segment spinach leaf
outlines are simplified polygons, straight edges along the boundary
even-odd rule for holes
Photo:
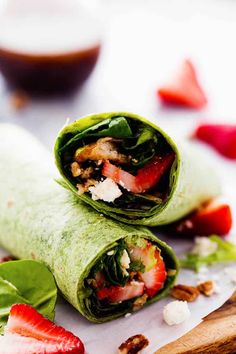
[[[150,140],[154,140],[156,144],[157,143],[157,139],[156,132],[150,127],[145,127],[145,126],[140,128],[136,138],[131,138],[130,141],[126,142],[124,142],[123,147],[127,150],[133,150],[137,148],[139,146],[145,143]]]
[[[57,288],[53,277],[51,273],[43,263],[31,260],[21,260],[17,261],[12,261],[0,264],[0,333],[2,332],[7,320],[11,306],[16,303],[22,303],[29,304],[38,310],[41,314],[50,319],[53,320],[54,316],[54,312],[57,295]]]
[[[213,235],[209,237],[210,241],[217,243],[217,248],[215,252],[210,254],[206,256],[200,256],[196,254],[192,253],[187,253],[185,258],[180,260],[180,263],[182,267],[186,268],[190,268],[198,272],[201,266],[209,265],[215,263],[227,262],[236,261],[236,245],[230,242],[222,240],[219,236]]]
[[[71,138],[66,144],[62,146],[59,150],[60,153],[73,146],[79,142],[81,140],[87,137],[108,137],[106,136],[117,138],[127,138],[132,136],[132,132],[130,127],[127,121],[124,117],[116,117],[118,118],[111,119],[107,119],[103,121],[98,123],[95,125],[88,128],[83,131],[78,133]],[[82,143],[78,146],[83,145]]]

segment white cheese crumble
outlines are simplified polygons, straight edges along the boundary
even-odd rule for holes
[[[190,317],[190,311],[188,305],[186,301],[180,301],[176,300],[169,303],[164,307],[163,312],[163,317],[165,322],[169,325],[174,325],[182,323]]]
[[[122,193],[117,185],[112,179],[108,178],[107,178],[103,181],[98,183],[94,186],[90,187],[89,190],[91,192],[93,201],[94,200],[102,200],[108,202],[113,202],[114,200],[122,195]]]
[[[127,269],[129,268],[130,262],[131,262],[128,254],[126,250],[124,250],[120,260],[122,271],[125,276],[129,275],[128,274]]]
[[[195,244],[191,252],[193,254],[204,257],[212,254],[216,252],[218,248],[218,244],[215,242],[206,237],[199,237],[195,238]]]
[[[109,256],[113,255],[115,252],[114,250],[110,250],[112,251],[108,251],[107,254]]]

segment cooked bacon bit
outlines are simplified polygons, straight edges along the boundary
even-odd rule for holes
[[[197,287],[190,286],[186,285],[182,285],[180,284],[173,287],[170,292],[171,296],[172,296],[177,299],[183,301],[192,302],[196,300],[200,293]]]
[[[93,179],[89,179],[83,184],[77,184],[76,186],[78,190],[78,194],[81,195],[85,193],[86,192],[88,192],[89,188],[90,187],[96,185],[97,181]]]
[[[13,258],[15,257],[8,255],[10,256],[6,256],[2,258],[0,258],[0,263],[4,263],[10,261],[16,260],[16,258]]]
[[[208,281],[207,281],[200,283],[197,287],[200,292],[201,293],[206,296],[210,297],[214,292],[214,282],[210,280]]]
[[[123,164],[128,163],[129,159],[126,155],[119,153],[117,149],[117,140],[114,139],[110,137],[104,137],[106,138],[102,138],[98,139],[95,143],[92,143],[83,148],[79,154],[75,155],[75,160],[80,163],[81,162],[88,160],[92,160],[96,161],[100,160],[104,161],[105,160],[109,160],[117,162]]]
[[[27,95],[22,91],[16,91],[12,93],[10,97],[10,103],[13,109],[18,110],[20,110],[24,108],[28,105],[29,101],[29,99]]]
[[[141,309],[144,305],[146,302],[148,298],[148,295],[147,294],[143,294],[143,295],[135,300],[133,304],[133,311],[137,311]]]
[[[140,334],[136,335],[135,335],[129,338],[123,343],[119,346],[118,351],[119,354],[136,354],[138,353],[149,345],[149,341],[148,340],[144,335]]]

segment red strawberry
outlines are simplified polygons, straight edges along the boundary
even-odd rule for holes
[[[193,137],[202,141],[213,147],[216,150],[222,155],[230,159],[236,159],[236,125],[206,124],[201,124],[196,130],[193,135]]]
[[[159,97],[164,103],[185,106],[197,109],[201,108],[206,105],[207,101],[206,97],[198,81],[196,73],[193,65],[190,60],[185,60],[182,65],[176,77],[173,81],[159,88],[157,93]]]
[[[145,285],[146,293],[152,298],[163,286],[165,282],[167,275],[164,262],[159,252],[156,247],[149,242],[147,242],[146,246],[142,248],[137,246],[131,246],[130,250],[131,260],[140,260],[145,267],[145,273],[139,273],[140,277]]]
[[[99,300],[103,300],[107,298],[110,303],[118,303],[118,302],[127,300],[143,295],[144,289],[144,283],[136,281],[130,281],[132,282],[126,284],[124,287],[118,286],[112,286],[108,288],[104,288],[98,291],[97,292],[97,296]]]
[[[133,175],[112,164],[108,161],[104,162],[102,171],[102,175],[111,179],[133,193],[143,193],[156,185],[159,181],[162,176],[171,166],[175,158],[174,152],[165,156],[161,157],[156,156],[149,162],[143,167],[139,169],[136,176]]]
[[[228,234],[232,226],[232,216],[230,206],[226,204],[218,205],[214,205],[213,203],[209,203],[180,221],[170,226],[170,231],[185,236],[206,236],[214,234],[220,235],[222,236]]]
[[[56,325],[52,322],[45,318],[29,305],[23,304],[16,304],[11,307],[10,314],[5,331],[4,336],[0,338],[0,342],[1,354],[55,354],[59,353],[61,354],[65,353],[72,354],[84,354],[84,346],[80,339],[75,336],[70,332],[61,327]]]
[[[144,282],[146,290],[146,293],[151,297],[155,296],[158,291],[163,288],[167,275],[165,267],[165,265],[162,259],[160,259],[156,265],[150,270],[147,272],[139,274]]]

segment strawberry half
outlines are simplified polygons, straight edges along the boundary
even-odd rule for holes
[[[206,143],[211,146],[216,150],[222,155],[230,159],[236,160],[236,125],[211,124],[201,124],[196,130],[193,135],[193,137]]]
[[[96,293],[99,300],[103,300],[106,299],[111,303],[117,303],[121,301],[124,301],[143,295],[144,291],[144,282],[132,281],[128,283],[123,287],[119,286],[112,286],[108,288],[104,288],[100,290]]]
[[[11,307],[10,314],[5,331],[4,336],[0,338],[0,342],[1,354],[55,354],[59,353],[61,354],[65,353],[72,354],[84,354],[84,346],[80,339],[72,334],[72,333],[57,325],[45,318],[32,307],[25,304],[16,304]]]
[[[165,156],[160,157],[156,156],[149,162],[143,167],[139,169],[136,176],[133,175],[112,164],[108,161],[104,162],[102,170],[102,175],[106,177],[110,178],[115,182],[119,184],[126,189],[134,193],[143,193],[148,190],[154,187],[159,181],[162,176],[171,166],[174,161],[175,157],[174,152]]]
[[[179,105],[197,109],[204,107],[206,105],[207,101],[205,94],[202,89],[198,81],[195,69],[193,65],[190,60],[185,60],[182,65],[179,71],[173,81],[163,86],[158,89],[157,93],[162,102],[168,104]]]
[[[180,221],[170,226],[170,231],[185,236],[206,236],[210,235],[215,234],[222,236],[228,234],[232,226],[232,216],[230,206],[226,204],[218,205],[214,205],[213,203],[209,203],[187,217]]]
[[[138,260],[142,262],[145,267],[145,272],[143,273],[139,272],[139,275],[145,285],[146,293],[150,296],[148,297],[153,297],[163,286],[166,280],[167,275],[164,262],[159,252],[156,247],[149,242],[147,242],[146,246],[142,248],[135,246],[136,247],[131,246],[130,250],[131,260],[133,261]]]

